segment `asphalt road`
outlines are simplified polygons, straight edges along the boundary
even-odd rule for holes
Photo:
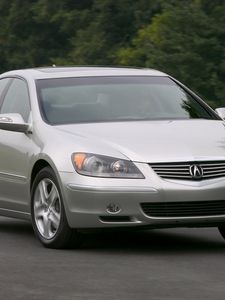
[[[0,218],[0,300],[9,300],[20,299],[27,300],[38,299],[71,300],[76,299],[95,300],[158,299],[176,300],[187,299],[198,300],[205,299],[225,299],[225,242],[215,228],[194,229],[174,229],[116,233],[99,233],[87,237],[82,249],[58,250],[51,250],[43,248],[35,238],[30,224],[19,220]]]

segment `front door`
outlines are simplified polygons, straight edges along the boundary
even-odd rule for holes
[[[31,135],[22,133],[0,130],[0,209],[4,211],[29,212],[29,180],[28,175],[29,171],[29,154],[33,146]],[[0,113],[4,114],[11,113],[19,113],[27,123],[31,113],[29,95],[27,85],[25,81],[18,78],[14,78],[11,83],[5,95],[1,106]]]

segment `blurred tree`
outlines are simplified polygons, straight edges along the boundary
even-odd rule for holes
[[[30,0],[0,0],[0,71],[11,69],[55,64],[60,65],[82,64],[97,65],[112,65],[119,64],[158,68],[173,75],[210,100],[216,101],[218,105],[222,105],[225,92],[225,0],[140,0],[136,1],[130,0]]]
[[[212,102],[216,101],[218,105],[224,103],[225,87],[225,26],[224,28],[225,17],[224,13],[225,9],[224,1],[215,1],[220,4],[213,4],[209,0],[210,10],[205,1],[186,1],[186,5],[184,2],[175,6],[167,5],[167,9],[154,17],[152,23],[139,30],[130,47],[123,48],[118,51],[118,63],[125,65],[134,65],[153,68],[158,68],[178,78],[185,83]]]
[[[0,29],[0,52],[1,56],[0,60],[1,64],[0,67],[2,71],[10,69],[48,65],[54,63],[55,57],[66,57],[70,49],[70,37],[73,36],[77,29],[81,28],[84,24],[83,16],[92,5],[92,0],[75,1],[69,0],[55,0],[54,2],[49,0],[0,0],[0,15],[2,25]]]
[[[129,45],[134,35],[139,27],[149,22],[154,14],[160,10],[160,0],[141,0],[137,1],[129,0],[122,0],[118,1],[112,0],[95,0],[91,9],[86,17],[87,22],[84,26],[75,32],[75,34],[71,39],[71,50],[69,53],[69,57],[58,61],[62,63],[83,64],[91,64],[89,65],[98,64],[114,64],[115,62],[117,50],[122,46]]]
[[[0,39],[1,59],[2,63],[0,68],[15,66],[19,65],[23,65],[24,61],[23,58],[31,55],[25,47],[26,40],[24,40],[25,37],[29,39],[30,31],[30,17],[28,7],[29,1],[14,0],[13,2],[7,1],[1,1],[0,4],[1,26],[0,31]],[[18,52],[22,50],[23,52],[23,57],[19,57]]]

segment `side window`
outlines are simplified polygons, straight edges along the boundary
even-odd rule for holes
[[[1,107],[2,100],[3,92],[5,89],[7,85],[11,79],[9,78],[2,78],[4,79],[0,79],[0,105]]]
[[[29,117],[30,111],[30,107],[29,96],[27,86],[25,82],[23,80],[19,79],[14,79],[3,101],[3,104],[1,108],[1,113],[19,113],[23,118],[25,122],[27,122]]]

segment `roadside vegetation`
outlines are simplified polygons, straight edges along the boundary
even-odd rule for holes
[[[166,72],[176,77],[201,95],[213,106],[225,106],[225,0],[137,0],[19,0],[0,0],[0,71],[2,72],[12,69],[52,65],[118,65],[155,68]]]

